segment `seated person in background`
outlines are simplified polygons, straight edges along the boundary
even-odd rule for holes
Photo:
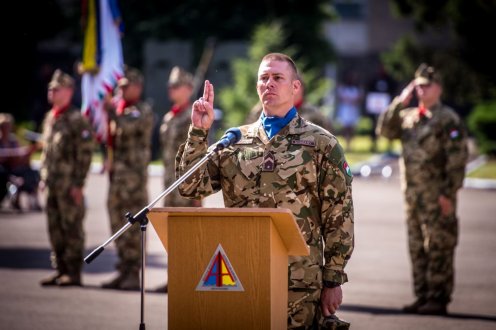
[[[28,147],[21,147],[18,142],[16,136],[13,134],[14,120],[12,115],[7,113],[0,113],[0,200],[2,200],[10,190],[11,205],[14,209],[21,210],[19,198],[21,192],[25,192],[29,194],[30,209],[35,210],[40,210],[37,194],[37,188],[39,180],[39,173],[30,167],[30,159],[31,155],[36,149],[35,145]]]

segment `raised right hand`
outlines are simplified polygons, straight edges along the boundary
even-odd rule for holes
[[[203,96],[199,99],[193,103],[191,118],[193,126],[199,128],[208,129],[211,127],[214,120],[213,101],[214,103],[214,88],[212,84],[207,80],[205,82]]]
[[[413,94],[413,90],[415,89],[415,84],[413,79],[402,91],[399,97],[400,102],[405,106],[407,106],[410,102],[412,98]]]

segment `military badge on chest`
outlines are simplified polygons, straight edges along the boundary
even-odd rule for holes
[[[268,151],[264,154],[262,165],[262,171],[265,172],[273,172],[275,168],[275,157],[272,152]]]

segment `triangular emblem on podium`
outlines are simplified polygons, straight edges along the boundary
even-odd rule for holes
[[[221,244],[219,244],[212,257],[196,288],[196,291],[245,291],[231,264]]]

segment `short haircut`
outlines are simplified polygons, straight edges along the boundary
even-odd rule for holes
[[[261,62],[273,60],[274,61],[279,61],[288,63],[293,73],[293,79],[295,80],[299,80],[299,77],[298,70],[294,61],[292,58],[284,54],[280,53],[270,53],[266,55],[265,55],[262,60]]]

